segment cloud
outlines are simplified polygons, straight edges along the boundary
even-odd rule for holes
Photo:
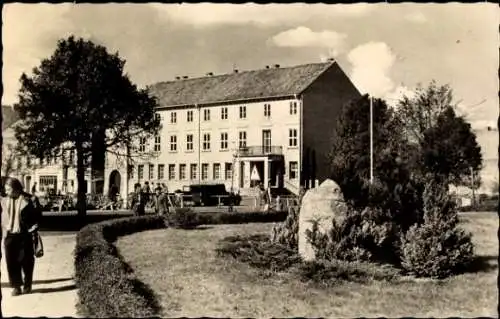
[[[352,65],[351,78],[353,82],[362,93],[368,93],[376,97],[383,97],[394,89],[394,84],[389,74],[396,59],[396,56],[385,42],[369,42],[358,46],[349,52],[347,58]]]
[[[294,29],[287,30],[275,35],[270,39],[273,44],[280,47],[307,47],[326,48],[331,49],[329,53],[336,55],[343,49],[344,43],[348,35],[329,30],[319,31],[315,32],[305,26],[301,26]]]
[[[16,3],[4,5],[2,15],[3,24],[2,33],[3,55],[3,65],[2,80],[4,87],[4,94],[2,97],[2,103],[11,103],[17,99],[17,90],[20,88],[19,79],[23,72],[28,72],[44,58],[51,54],[55,46],[57,38],[56,34],[64,32],[60,30],[68,30],[68,25],[71,23],[63,17],[71,8],[71,4],[22,4]],[[32,9],[36,6],[36,10]]]
[[[416,23],[424,23],[428,21],[426,16],[421,12],[413,12],[406,15],[405,14],[405,19],[411,22]]]
[[[341,4],[330,5],[324,4],[307,4],[303,3],[289,4],[266,4],[266,5],[246,3],[247,4],[213,4],[209,3],[189,4],[185,3],[179,4],[164,4],[154,3],[150,5],[159,11],[161,16],[170,21],[180,22],[196,26],[204,26],[214,24],[243,24],[252,23],[264,25],[277,25],[284,22],[305,22],[313,16],[332,17],[358,17],[367,14],[374,6],[367,4],[355,4],[351,5]],[[305,9],[308,14],[303,14]]]
[[[400,85],[393,90],[385,94],[383,97],[386,101],[388,105],[397,108],[398,104],[399,101],[405,97],[412,98],[415,96],[415,91],[405,86],[401,85]]]

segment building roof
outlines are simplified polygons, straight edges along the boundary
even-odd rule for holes
[[[18,113],[10,106],[2,105],[2,132],[13,125],[16,122],[20,119]]]
[[[200,78],[184,79],[157,83],[149,87],[152,94],[158,98],[160,107],[192,105],[199,105],[233,101],[241,101],[273,97],[283,97],[301,93],[319,76],[336,62],[331,61],[326,63],[316,63],[287,67],[272,67],[264,69],[220,75],[208,75]]]

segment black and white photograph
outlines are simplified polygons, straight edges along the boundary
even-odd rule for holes
[[[2,5],[1,188],[0,317],[140,318],[213,317],[225,318],[492,317],[499,316],[498,271],[499,249],[499,37],[500,11],[496,2],[469,3],[223,3],[7,3]]]

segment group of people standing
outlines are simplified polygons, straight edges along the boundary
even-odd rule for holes
[[[35,263],[35,256],[37,241],[39,240],[38,227],[42,214],[42,210],[39,201],[35,196],[24,191],[22,184],[17,178],[8,178],[5,182],[1,202],[1,235],[4,247],[9,282],[12,288],[12,296],[17,296],[23,294],[29,294],[32,290],[33,274]]]
[[[161,215],[165,215],[169,213],[169,208],[168,189],[165,184],[161,185],[158,184],[155,189],[155,193],[153,194],[149,185],[149,182],[146,181],[142,187],[140,183],[136,183],[134,187],[134,191],[132,199],[132,208],[135,216],[141,216],[145,214],[145,210],[148,203],[152,200],[153,206],[155,213]]]

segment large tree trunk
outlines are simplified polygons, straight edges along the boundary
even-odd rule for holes
[[[76,145],[77,151],[77,185],[78,183],[77,190],[77,208],[79,220],[83,222],[85,220],[86,212],[86,200],[87,184],[85,180],[85,176],[84,155],[83,150],[81,145]]]

